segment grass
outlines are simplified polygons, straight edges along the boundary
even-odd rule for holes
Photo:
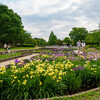
[[[68,97],[60,98],[59,96],[59,99],[54,98],[56,99],[53,100],[100,100],[100,88],[99,90],[90,92],[83,94],[81,94],[77,96]]]
[[[0,53],[0,59],[4,59],[14,57],[22,55],[21,54],[21,52],[17,52],[19,53],[15,53],[5,54],[1,55]]]
[[[37,49],[37,47],[13,47],[15,48],[11,48],[11,50],[16,50],[29,49]],[[5,50],[2,48],[0,48],[1,53],[3,51]]]

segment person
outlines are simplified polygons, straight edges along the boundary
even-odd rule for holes
[[[7,44],[5,42],[4,47],[4,51],[7,51]]]
[[[78,49],[78,53],[80,53],[81,43],[80,39],[79,41],[78,39],[77,45]]]
[[[82,52],[84,53],[85,52],[85,48],[86,44],[85,45],[84,39],[81,44],[82,46]]]
[[[72,45],[70,43],[69,48],[72,49]]]
[[[10,42],[8,45],[8,53],[10,53]]]

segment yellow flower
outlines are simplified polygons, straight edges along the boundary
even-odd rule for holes
[[[15,80],[14,80],[10,83],[14,83]]]
[[[0,72],[0,74],[4,74],[4,72]]]
[[[6,70],[5,66],[3,64],[0,68],[0,72],[1,71],[5,72]]]
[[[94,68],[91,68],[91,70],[94,70]]]
[[[29,75],[27,73],[26,77],[29,78]]]
[[[16,76],[13,78],[16,79],[18,77]]]
[[[16,66],[11,66],[11,68],[16,69]]]
[[[14,65],[16,64],[13,62],[9,64]]]
[[[23,62],[25,61],[21,60],[22,63],[25,63]]]
[[[39,72],[36,73],[39,74]]]
[[[11,77],[14,77],[14,75],[11,75]]]
[[[40,85],[42,85],[42,82],[40,82]]]
[[[56,76],[51,77],[55,80]]]
[[[69,65],[68,68],[71,68],[71,65]]]
[[[79,65],[76,65],[77,68]]]
[[[25,78],[25,76],[21,77],[24,78]]]
[[[98,71],[93,71],[96,73]]]
[[[63,77],[59,77],[60,81],[62,78]]]
[[[59,76],[63,74],[62,71],[63,70],[60,70],[59,75]]]
[[[14,73],[17,73],[18,71],[19,70],[15,70]]]
[[[26,85],[27,80],[24,80],[22,84]]]
[[[55,72],[58,73],[58,71],[59,70],[55,69]]]
[[[0,80],[0,82],[3,82],[3,80]]]
[[[21,65],[23,63],[20,62],[16,65]]]
[[[33,76],[30,76],[30,78],[33,78]]]
[[[18,83],[20,83],[20,80],[18,80]]]
[[[70,69],[70,71],[75,71],[72,69]]]
[[[63,72],[63,75],[66,75],[66,72]]]
[[[60,80],[55,81],[58,83],[59,81]]]

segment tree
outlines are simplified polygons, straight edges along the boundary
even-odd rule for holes
[[[49,37],[49,42],[48,40],[49,45],[55,45],[57,40],[56,34],[55,36],[52,30]]]
[[[91,44],[96,45],[94,44],[99,45],[100,45],[100,30],[98,29],[96,30],[94,30],[87,34],[85,41],[89,44]]]
[[[41,46],[45,46],[47,43],[45,42],[47,41],[42,38],[35,38],[33,39],[37,40],[37,45]]]
[[[59,39],[57,39],[56,42],[57,45],[62,45],[63,41]]]
[[[72,29],[72,30],[69,34],[69,35],[71,39],[74,43],[75,45],[77,41],[80,40],[85,40],[87,33],[88,35],[88,30],[87,32],[86,28],[82,28],[84,27],[80,28],[75,27],[73,28]]]
[[[17,13],[13,13],[15,12],[11,9],[7,9],[9,8],[5,5],[0,4],[0,40],[2,43],[7,42],[8,44],[8,42],[17,44],[18,42],[22,42],[22,37],[23,39],[24,32],[22,24],[21,18]]]
[[[65,37],[63,41],[64,42],[68,44],[66,45],[70,45],[72,43],[69,37]]]

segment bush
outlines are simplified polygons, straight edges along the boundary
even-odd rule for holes
[[[86,45],[86,47],[91,48],[97,48],[97,45]]]
[[[100,50],[100,46],[96,47],[96,48]]]
[[[35,47],[35,45],[33,44],[22,44],[22,47]]]

